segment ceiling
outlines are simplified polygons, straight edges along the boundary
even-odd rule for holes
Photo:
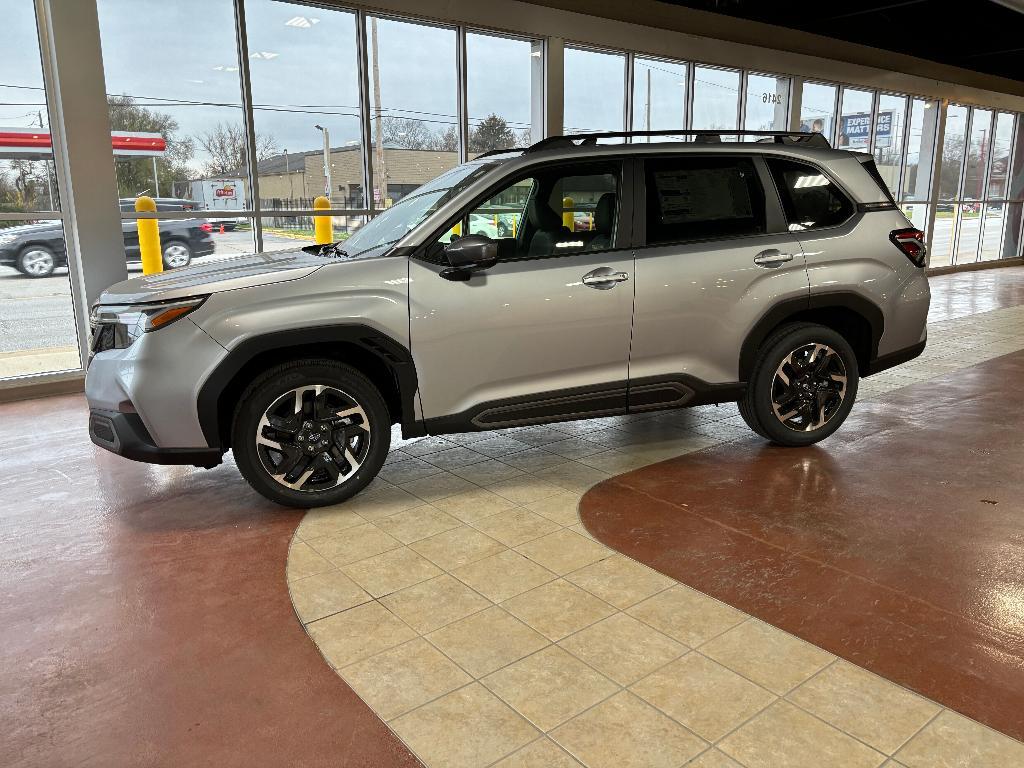
[[[1020,81],[1024,78],[1024,0],[968,0],[956,3],[940,0],[866,0],[842,3],[783,0],[659,0],[666,3],[771,24],[931,60],[944,64]]]

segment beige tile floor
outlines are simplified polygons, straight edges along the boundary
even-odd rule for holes
[[[588,487],[614,474],[744,436],[748,432],[733,406],[718,406],[397,443],[380,478],[364,493],[344,505],[307,512],[291,545],[286,577],[296,612],[326,660],[428,766],[522,768],[668,766],[771,768],[967,768],[1019,768],[1024,765],[1023,745],[618,554],[591,538],[579,522],[577,503]],[[932,325],[930,346],[920,359],[862,382],[861,400],[1024,347],[1024,307],[1002,309]]]

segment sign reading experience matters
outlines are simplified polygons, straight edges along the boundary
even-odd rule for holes
[[[842,115],[839,134],[839,146],[858,145],[866,146],[869,142],[871,130],[871,113],[856,113],[858,114]],[[892,138],[894,111],[880,111],[877,116],[876,131],[876,146],[888,146]]]

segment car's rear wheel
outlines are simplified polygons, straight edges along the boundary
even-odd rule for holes
[[[16,268],[23,274],[32,278],[42,278],[52,275],[56,267],[56,256],[53,251],[42,245],[31,245],[22,250],[17,259]]]
[[[192,252],[187,243],[177,240],[171,240],[163,245],[163,265],[166,270],[181,268],[188,266],[192,259]]]
[[[739,405],[741,416],[754,431],[776,443],[788,446],[810,445],[827,437],[837,430],[852,409],[858,386],[858,366],[855,353],[842,335],[827,327],[808,323],[795,323],[784,326],[770,336],[762,346],[746,391]]]
[[[256,379],[242,395],[232,427],[232,445],[237,466],[252,487],[267,498],[286,506],[315,507],[339,503],[359,492],[377,475],[390,449],[391,423],[386,405],[377,389],[358,371],[331,360],[302,360],[275,367]]]

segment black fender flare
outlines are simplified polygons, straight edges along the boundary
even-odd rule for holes
[[[861,295],[851,291],[820,292],[807,297],[784,300],[775,305],[760,318],[747,335],[741,347],[739,362],[739,379],[743,382],[748,381],[753,369],[759,348],[773,329],[791,317],[811,311],[839,307],[853,311],[866,320],[871,329],[871,338],[869,354],[869,361],[874,361],[878,356],[878,346],[884,330],[884,313],[875,303]]]
[[[210,446],[221,447],[219,401],[228,386],[244,367],[261,354],[315,345],[329,347],[333,344],[353,344],[378,358],[393,375],[399,396],[400,406],[399,420],[405,437],[425,435],[422,424],[415,417],[415,395],[419,384],[411,353],[405,346],[379,330],[360,324],[337,324],[270,332],[247,339],[229,351],[201,386],[197,398],[198,419],[204,436]]]

